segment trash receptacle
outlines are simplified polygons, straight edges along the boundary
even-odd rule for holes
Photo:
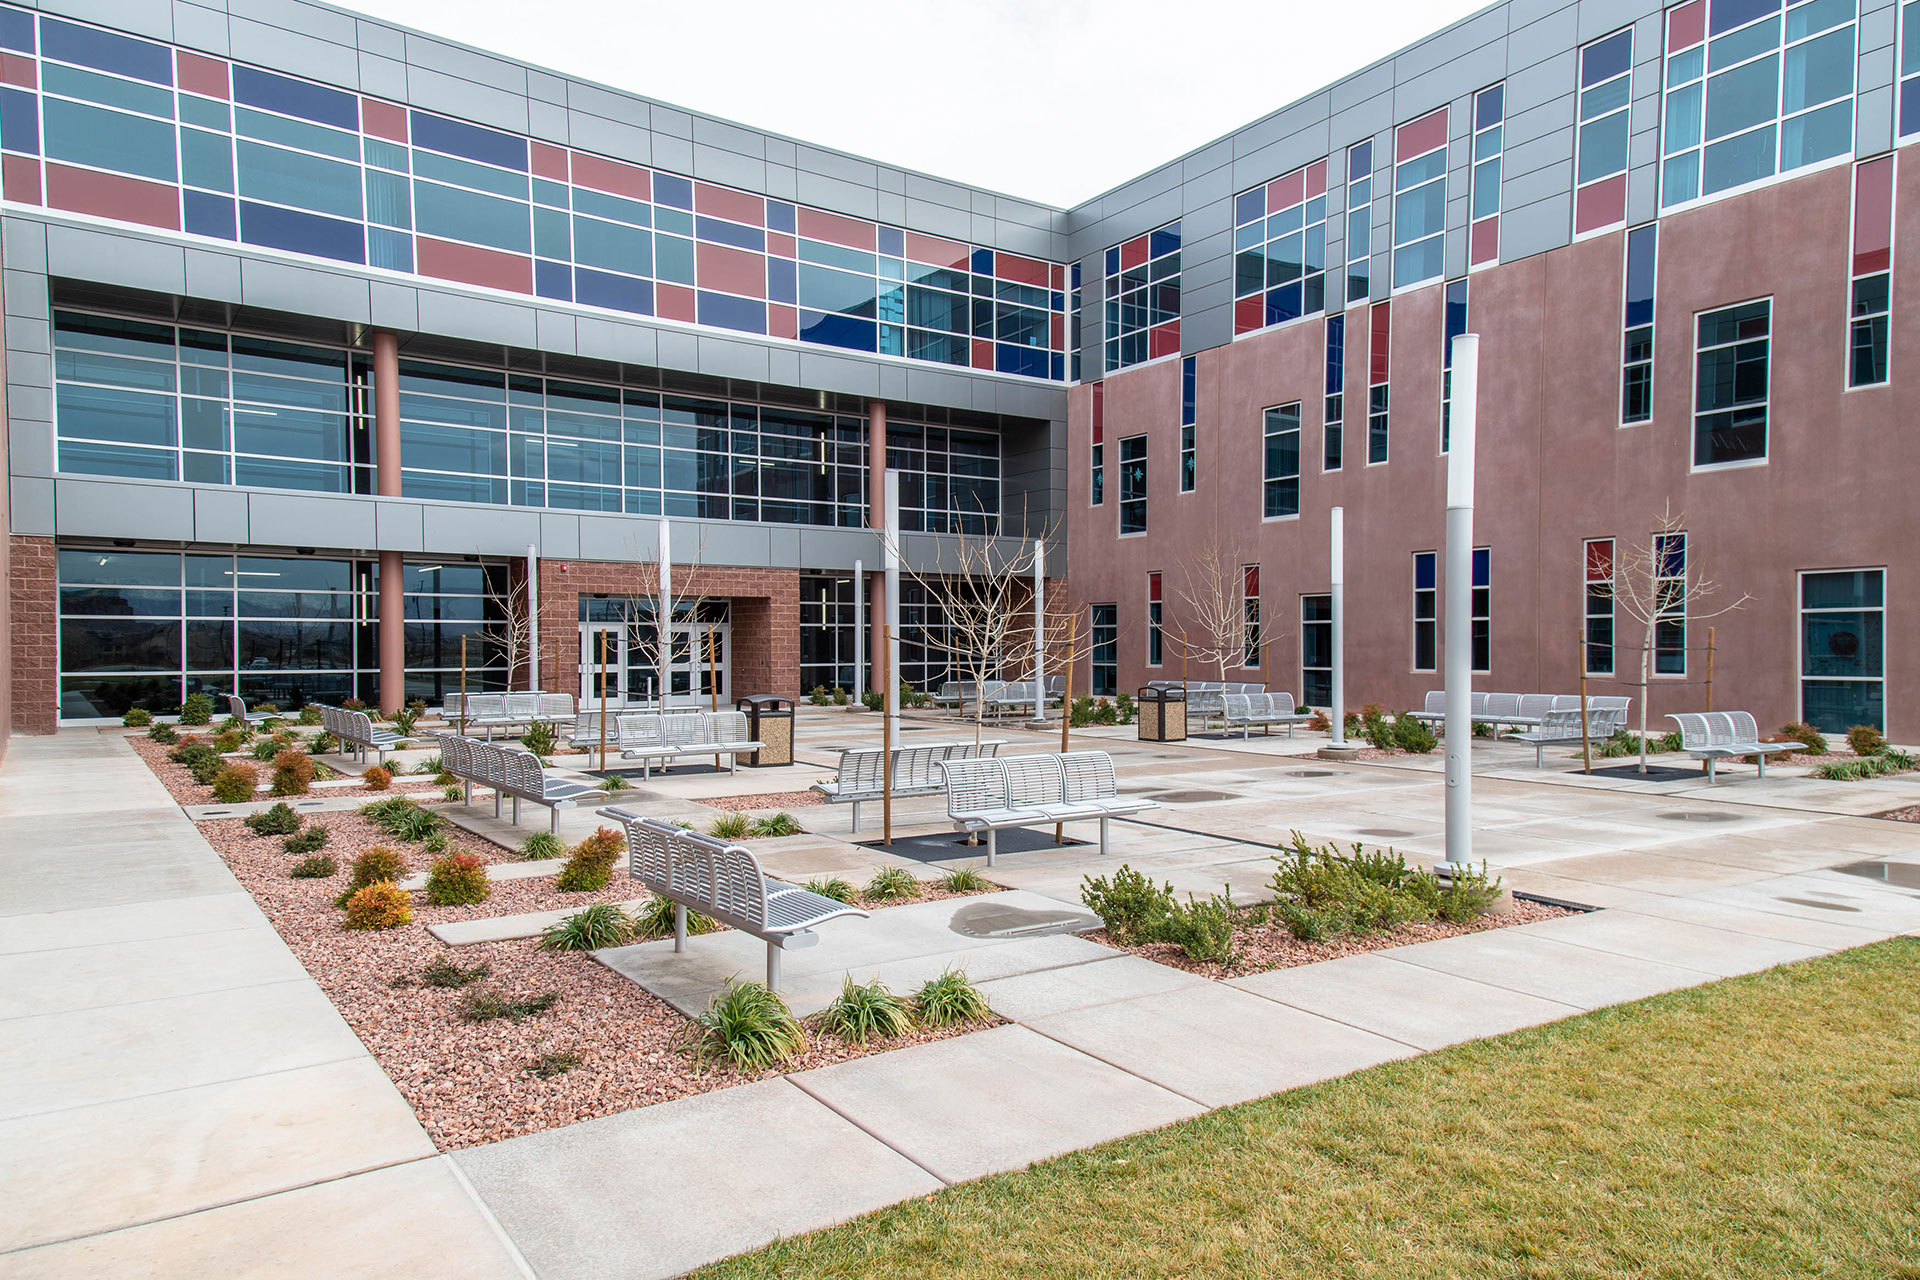
[[[793,738],[794,716],[792,699],[768,694],[743,696],[736,701],[736,708],[746,713],[751,738],[762,743],[761,748],[746,758],[745,763],[750,767],[765,767],[793,764]]]
[[[1148,686],[1140,689],[1138,697],[1138,738],[1142,741],[1172,742],[1185,741],[1188,736],[1186,694],[1184,689]]]

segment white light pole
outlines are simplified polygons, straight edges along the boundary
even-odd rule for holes
[[[852,700],[857,706],[869,685],[865,670],[865,590],[863,561],[855,560],[853,567],[854,605],[854,643]]]
[[[526,550],[527,593],[528,623],[527,629],[529,650],[528,659],[528,691],[533,692],[540,690],[539,671],[539,646],[538,587],[537,583],[538,565],[537,547],[529,543]]]
[[[885,590],[885,607],[889,638],[888,652],[882,655],[882,665],[890,682],[886,687],[886,706],[891,709],[886,721],[885,747],[891,752],[899,748],[900,646],[900,616],[899,473],[889,468],[884,474],[883,483]]]
[[[1035,538],[1033,542],[1033,563],[1032,570],[1034,653],[1033,675],[1035,687],[1035,721],[1045,721],[1045,642],[1044,619],[1044,563],[1041,539]]]
[[[1331,625],[1331,747],[1342,749],[1346,747],[1344,722],[1344,508],[1335,505],[1330,513]]]
[[[1473,522],[1477,416],[1478,336],[1469,332],[1453,339],[1453,385],[1445,519],[1445,605],[1444,638],[1445,739],[1445,860],[1438,869],[1443,872],[1465,872],[1470,866],[1472,850],[1471,811],[1471,600],[1473,588]]]
[[[657,680],[658,710],[667,710],[667,696],[670,685],[669,670],[671,663],[672,583],[670,529],[668,520],[663,517],[659,523],[659,601],[656,607]]]

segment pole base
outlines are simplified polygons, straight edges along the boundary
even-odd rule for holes
[[[1348,762],[1356,761],[1363,745],[1349,741],[1337,745],[1331,744],[1319,748],[1316,754],[1317,758],[1331,761]]]

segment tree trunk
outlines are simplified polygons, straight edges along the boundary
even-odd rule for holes
[[[1653,637],[1655,624],[1650,622],[1647,626],[1641,661],[1641,688],[1639,720],[1640,738],[1640,753],[1639,772],[1643,774],[1648,772],[1647,728],[1649,680]]]

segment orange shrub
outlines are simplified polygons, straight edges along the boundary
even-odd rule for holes
[[[345,927],[358,930],[382,930],[396,928],[412,922],[410,896],[391,881],[379,881],[358,890],[346,901]]]
[[[383,766],[375,765],[365,770],[361,776],[361,781],[369,790],[384,791],[388,789],[392,779],[392,772]]]

